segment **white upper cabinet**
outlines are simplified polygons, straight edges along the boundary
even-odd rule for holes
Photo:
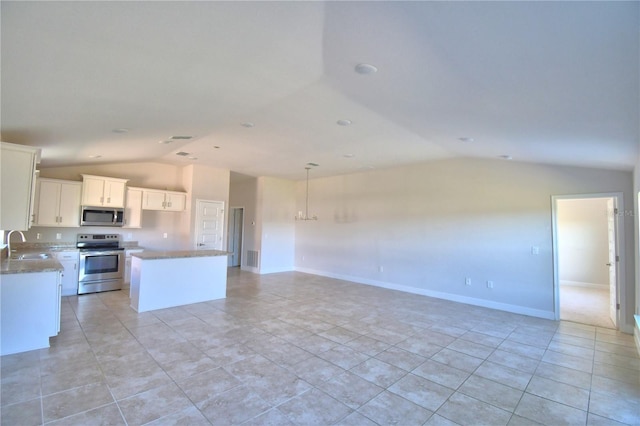
[[[40,161],[40,150],[32,147],[0,142],[0,229],[7,230],[18,230],[25,231],[29,229],[31,223],[34,205],[36,164]]]
[[[141,228],[142,211],[143,189],[134,187],[127,187],[126,194],[126,201],[124,217],[125,223],[124,228]]]
[[[34,225],[41,226],[68,227],[76,227],[80,226],[80,206],[82,187],[82,182],[66,181],[54,179],[38,178],[35,218]]]
[[[143,210],[152,210],[175,211],[184,211],[186,207],[186,193],[169,191],[144,189],[143,200]]]
[[[125,201],[126,179],[122,179],[89,175],[83,174],[82,206],[99,206],[125,208]]]

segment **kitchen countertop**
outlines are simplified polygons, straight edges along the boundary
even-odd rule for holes
[[[52,258],[40,260],[25,260],[9,259],[3,258],[0,264],[0,275],[7,274],[33,273],[42,272],[62,271],[64,269],[60,263],[53,257]]]
[[[208,257],[217,256],[226,256],[231,253],[226,251],[214,250],[182,250],[180,251],[146,251],[138,253],[132,253],[132,257],[136,257],[145,260],[171,259],[180,258]]]

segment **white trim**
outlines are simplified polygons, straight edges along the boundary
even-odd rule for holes
[[[344,275],[302,267],[296,267],[295,271],[328,277],[368,285],[395,290],[461,303],[493,309],[540,318],[554,320],[554,312],[528,308],[516,305],[500,303],[487,300],[474,298],[413,287],[347,275]]]
[[[294,271],[294,267],[276,267],[274,268],[266,268],[262,269],[262,268],[256,273],[263,274],[267,274],[285,272],[289,272]]]
[[[640,354],[640,315],[634,315],[634,320],[635,318],[634,325],[635,323],[634,330],[634,334],[636,346],[639,356]]]
[[[608,290],[610,285],[606,284],[594,283],[582,282],[566,280],[560,280],[560,286],[570,286],[575,287],[588,288],[600,290]]]
[[[246,271],[257,274],[260,274],[260,272],[258,268],[246,266],[247,265],[241,265],[240,269],[243,271]]]
[[[619,212],[624,212],[624,196],[622,192],[612,192],[610,193],[572,194],[551,196],[552,217],[552,240],[553,262],[554,302],[555,319],[560,320],[559,291],[558,250],[557,200],[585,199],[600,198],[613,198],[615,201],[615,206]],[[620,220],[621,215],[615,215],[616,227],[616,239],[617,245],[616,250],[620,260],[616,264],[616,298],[621,307],[617,312],[617,326],[618,330],[628,333],[633,332],[626,320],[626,299],[622,299],[626,292],[626,279],[625,274],[626,264],[625,257],[624,221]]]

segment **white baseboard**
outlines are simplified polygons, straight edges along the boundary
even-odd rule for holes
[[[308,268],[296,267],[296,271],[359,283],[384,288],[446,300],[477,306],[530,316],[546,319],[554,320],[555,316],[554,312],[535,309],[520,306],[464,296],[401,285],[358,277],[338,274]]]
[[[560,280],[560,286],[571,286],[576,287],[589,288],[601,290],[608,290],[610,285],[606,284],[592,283],[566,280]]]
[[[258,273],[261,274],[281,273],[282,272],[290,272],[296,270],[292,267],[277,267],[275,268],[261,268]]]

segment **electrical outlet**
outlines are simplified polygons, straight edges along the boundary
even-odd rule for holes
[[[471,286],[471,278],[467,278],[469,277],[465,278],[465,285],[470,286]]]
[[[168,233],[164,233],[163,236],[164,239],[167,239],[168,237]]]
[[[41,234],[39,233],[36,234],[36,239],[39,240],[40,240],[41,236]]]
[[[487,281],[487,288],[492,289],[494,285],[493,281]]]
[[[378,270],[379,270],[380,273],[384,272],[384,270],[383,266],[379,266]]]
[[[62,238],[62,234],[60,233],[56,233],[56,240],[60,240]]]
[[[531,254],[534,255],[539,255],[539,247],[537,246],[532,246],[531,249]]]

